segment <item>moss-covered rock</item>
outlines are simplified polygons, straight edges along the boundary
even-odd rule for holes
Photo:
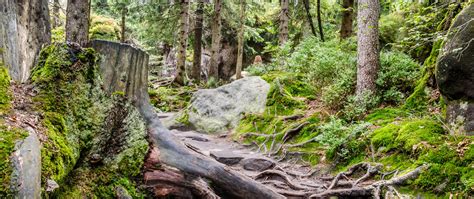
[[[0,120],[0,198],[13,198],[14,194],[10,188],[11,176],[13,171],[12,166],[11,158],[10,157],[14,151],[15,147],[16,141],[24,139],[28,134],[20,129],[8,127],[3,125]]]

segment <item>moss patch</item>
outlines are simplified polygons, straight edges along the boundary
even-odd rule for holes
[[[151,103],[160,110],[164,112],[174,112],[179,111],[187,107],[191,99],[192,95],[196,90],[196,87],[184,86],[182,87],[160,87],[155,90],[151,89],[148,91],[150,98]]]
[[[0,115],[2,115],[4,114],[9,110],[11,98],[11,94],[9,90],[10,82],[11,80],[6,67],[4,66],[2,62],[0,62]]]

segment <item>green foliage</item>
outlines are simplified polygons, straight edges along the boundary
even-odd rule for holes
[[[382,15],[379,22],[380,42],[382,47],[389,47],[394,43],[398,42],[400,40],[401,34],[400,29],[404,24],[405,19],[404,18],[403,13],[397,12],[393,12],[386,15]]]
[[[0,197],[5,198],[9,198],[13,197],[12,193],[10,189],[10,183],[12,172],[12,163],[10,157],[14,151],[15,146],[16,142],[23,139],[28,135],[25,131],[15,128],[11,128],[7,127],[0,123]]]
[[[376,81],[377,88],[380,93],[381,100],[387,103],[400,104],[412,92],[417,81],[420,77],[420,66],[407,55],[396,51],[388,52],[381,53],[381,67],[378,73],[378,77]]]
[[[63,26],[59,26],[51,30],[51,41],[52,43],[56,43],[65,42],[65,27]]]
[[[117,23],[113,18],[97,15],[92,15],[89,33],[89,37],[91,40],[96,39],[107,40],[116,41],[120,40],[120,28]]]
[[[10,106],[10,102],[12,97],[9,89],[11,80],[7,69],[3,64],[4,63],[0,62],[0,115],[2,115],[9,111]]]
[[[298,74],[284,73],[272,73],[262,76],[264,80],[271,81],[270,90],[267,97],[267,101],[265,113],[269,114],[290,115],[297,111],[305,108],[305,99],[313,99],[315,89],[304,81],[304,77]]]

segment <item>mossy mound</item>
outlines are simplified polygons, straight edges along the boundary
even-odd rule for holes
[[[39,94],[32,99],[37,102],[36,108],[43,116],[42,123],[45,128],[47,139],[43,144],[42,153],[42,184],[46,185],[47,180],[55,180],[61,187],[52,193],[42,191],[45,197],[61,197],[65,195],[74,197],[68,194],[73,190],[78,190],[83,194],[99,187],[112,185],[114,180],[121,178],[131,178],[138,175],[148,148],[145,137],[146,132],[143,121],[133,106],[122,95],[107,96],[101,88],[102,83],[97,64],[97,56],[93,49],[83,49],[76,46],[65,44],[52,44],[41,51],[38,64],[33,70],[31,79],[33,84],[39,89]],[[89,164],[89,157],[95,154],[103,158],[103,167]],[[101,193],[92,191],[86,193],[97,198]],[[97,184],[97,178],[107,176]],[[70,181],[78,177],[81,181]],[[81,175],[87,173],[88,178]]]
[[[428,169],[422,173],[418,179],[409,182],[407,186],[412,190],[420,190],[422,195],[429,194],[443,195],[448,192],[458,193],[462,195],[468,195],[473,193],[472,169],[474,165],[473,161],[474,139],[471,137],[452,136],[446,133],[441,122],[434,118],[421,118],[408,114],[401,109],[388,108],[378,110],[366,117],[366,121],[375,122],[379,127],[375,126],[375,130],[362,134],[354,139],[348,140],[336,150],[336,157],[340,156],[348,151],[359,151],[359,155],[351,156],[344,162],[339,162],[338,170],[343,170],[347,166],[366,161],[372,162],[373,161],[383,163],[386,171],[391,171],[395,170],[404,171],[410,170],[424,164],[429,165]],[[380,113],[387,113],[386,115]]]
[[[188,106],[193,94],[197,89],[197,88],[189,86],[177,87],[173,87],[160,87],[155,90],[150,88],[148,92],[150,97],[150,101],[152,105],[153,105],[160,110],[164,112],[176,112],[182,110]]]
[[[314,99],[316,89],[304,81],[304,77],[302,75],[290,73],[280,72],[272,72],[261,77],[271,84],[270,90],[267,97],[266,110],[266,114],[283,115],[289,115],[293,114],[299,110],[304,110],[306,107],[305,100]]]

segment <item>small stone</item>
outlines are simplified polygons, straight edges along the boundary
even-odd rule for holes
[[[263,171],[274,167],[276,163],[271,160],[262,158],[247,158],[242,161],[243,168],[246,170],[253,171]]]
[[[214,151],[210,153],[210,156],[217,160],[217,161],[230,166],[237,164],[244,158],[240,156],[230,152],[226,152],[222,151],[216,152]]]
[[[97,154],[93,154],[90,158],[90,162],[93,164],[96,164],[102,161],[102,159],[101,155]]]
[[[118,187],[115,187],[116,198],[119,199],[132,199],[132,198],[128,192],[125,188],[121,186],[116,186]]]
[[[46,188],[46,192],[52,192],[56,189],[60,187],[59,186],[54,180],[50,179],[48,179],[47,182]]]

